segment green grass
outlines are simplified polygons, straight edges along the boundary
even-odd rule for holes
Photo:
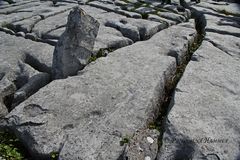
[[[120,146],[124,146],[122,145],[127,144],[130,142],[130,138],[127,136],[125,136],[125,138],[124,136],[120,142]]]
[[[160,111],[157,118],[152,122],[149,123],[148,126],[149,129],[155,129],[159,131],[161,135],[160,135],[158,139],[158,142],[159,148],[162,144],[162,138],[164,131],[164,126],[163,124],[165,123],[168,113],[169,106],[172,98],[173,94],[172,94],[181,78],[189,61],[190,61],[193,54],[201,45],[205,35],[197,35],[195,38],[193,43],[189,43],[188,52],[183,63],[177,66],[177,69],[173,77],[166,83],[165,88],[165,95],[163,101],[161,102],[161,106]]]
[[[27,152],[25,148],[16,136],[12,133],[6,130],[2,131],[0,131],[0,160],[1,158],[4,160],[23,160],[32,159],[28,153]],[[59,155],[59,153],[57,152],[51,152],[50,155],[50,160],[57,160]]]
[[[0,157],[7,160],[23,160],[26,156],[26,152],[25,154],[24,148],[18,139],[11,133],[7,131],[0,131]]]
[[[57,152],[52,152],[50,153],[51,159],[52,160],[57,160],[59,155],[59,153]]]
[[[98,58],[107,56],[107,54],[114,51],[114,49],[108,48],[101,48],[97,53],[96,55],[92,55],[88,61],[88,63],[90,63],[97,60]]]

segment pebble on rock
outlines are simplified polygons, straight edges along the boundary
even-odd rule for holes
[[[151,137],[147,137],[147,141],[152,144],[154,141]]]
[[[146,160],[151,160],[151,157],[147,156],[143,159]]]

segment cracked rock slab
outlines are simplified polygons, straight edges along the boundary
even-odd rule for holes
[[[164,94],[164,87],[166,83],[176,71],[176,59],[164,54],[177,44],[171,44],[160,50],[158,48],[165,40],[159,38],[168,33],[168,37],[178,34],[179,42],[184,43],[181,48],[187,48],[189,40],[184,37],[195,32],[186,28],[175,26],[177,27],[167,29],[154,35],[159,41],[149,39],[147,45],[141,42],[119,49],[104,57],[98,59],[87,66],[75,76],[60,80],[53,81],[15,108],[7,117],[8,127],[12,129],[25,144],[36,159],[48,158],[51,152],[55,151],[60,152],[59,159],[107,159],[116,159],[127,154],[126,145],[121,146],[120,143],[124,136],[131,137],[139,130],[146,128],[149,122],[153,121],[156,117],[160,109],[159,106]],[[150,141],[155,138],[148,135],[152,138]]]
[[[180,158],[185,159],[210,159],[212,155],[216,159],[239,159],[240,129],[239,120],[240,108],[239,110],[240,101],[239,97],[240,91],[239,81],[240,67],[239,59],[227,54],[207,41],[203,41],[203,43],[200,47],[194,54],[195,60],[189,63],[185,71],[183,76],[177,86],[172,106],[168,116],[167,130],[164,134],[163,141],[163,145],[159,156],[159,160]],[[227,45],[224,47],[231,49],[232,45]]]

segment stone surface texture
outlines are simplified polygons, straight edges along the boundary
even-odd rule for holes
[[[53,58],[52,70],[53,78],[56,79],[66,78],[70,76],[76,75],[79,70],[83,69],[84,66],[87,65],[89,60],[92,55],[95,39],[98,33],[99,26],[99,22],[92,17],[88,15],[79,7],[75,7],[70,13],[68,17],[68,21],[65,32],[61,36],[55,48]]]
[[[239,23],[239,19],[232,16],[225,15],[218,9],[222,8],[229,9],[232,5],[240,7],[236,4],[227,5],[226,3],[215,2],[211,2],[205,2],[201,3],[195,8],[205,14],[208,23],[206,29],[206,35],[199,49],[193,54],[192,59],[188,65],[175,91],[169,110],[168,118],[166,124],[162,142],[163,144],[158,155],[158,160],[179,159],[194,159],[198,160],[221,159],[232,159],[236,160],[240,158],[240,150],[239,146],[240,132],[239,118],[240,108],[239,110],[240,101],[239,97],[240,93],[239,79],[240,71],[240,65],[239,61],[240,52]],[[184,24],[180,26],[190,27]]]
[[[97,160],[164,160],[178,159],[209,160],[240,160],[240,130],[239,121],[240,89],[239,85],[240,65],[240,20],[239,16],[240,4],[229,0],[201,0],[200,4],[189,0],[185,0],[191,7],[185,8],[179,4],[184,1],[171,0],[171,4],[164,4],[160,1],[150,0],[60,0],[55,4],[50,0],[15,0],[12,4],[0,0],[0,130],[8,128],[15,134],[25,146],[30,154],[30,159],[42,160],[51,158],[54,153],[61,160],[74,160],[78,159]],[[201,29],[205,21],[197,21],[202,13],[206,19],[206,33],[201,44],[195,29]],[[81,12],[74,12],[75,7],[81,7]],[[81,14],[77,16],[70,16],[74,13]],[[176,79],[182,77],[177,85]],[[174,88],[173,95],[169,92]],[[56,68],[59,74],[56,76]]]
[[[191,29],[175,26],[158,33],[147,41],[134,44],[115,51],[108,55],[107,57],[101,58],[85,67],[78,75],[67,79],[54,81],[29,98],[18,106],[7,116],[9,127],[13,129],[18,136],[27,144],[33,155],[43,157],[48,155],[53,151],[60,151],[60,159],[83,159],[87,158],[94,159],[116,159],[127,152],[125,146],[120,146],[120,141],[126,136],[132,137],[137,130],[144,129],[149,122],[153,121],[159,111],[159,102],[161,102],[164,94],[164,88],[165,84],[172,76],[176,69],[176,59],[166,54],[175,46],[183,47],[176,50],[179,54],[186,50],[189,42],[193,37],[195,31]],[[169,41],[176,39],[176,43],[165,45],[166,41],[160,38],[166,34],[170,35]],[[152,45],[147,45],[149,48],[143,45],[145,42]],[[161,45],[166,47],[160,50]],[[147,156],[155,157],[152,154]],[[159,39],[159,41],[154,40]]]

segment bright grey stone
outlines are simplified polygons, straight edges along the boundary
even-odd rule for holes
[[[130,141],[128,149],[127,154],[126,156],[130,159],[135,160],[140,160],[149,159],[149,158],[153,160],[155,159],[158,151],[158,143],[159,131],[155,130],[146,129],[146,130],[137,131],[133,138]],[[150,144],[148,140],[149,138],[151,139],[151,143]]]
[[[123,18],[118,21],[114,20],[110,20],[104,25],[118,29],[125,37],[129,38],[135,42],[140,40],[144,40],[148,39],[161,30],[167,27],[166,24],[157,22],[151,22],[147,20],[139,19],[127,18]]]
[[[125,2],[121,0],[116,0],[114,3],[115,5],[120,6],[124,6],[128,4],[128,3]]]
[[[25,33],[23,32],[18,32],[17,31],[16,36],[25,37]]]
[[[152,8],[146,7],[140,7],[135,10],[135,11],[141,14],[147,14],[156,12],[156,10]]]
[[[120,21],[127,24],[132,24],[130,25],[135,26],[137,27],[139,31],[141,41],[142,40],[146,40],[150,38],[155,34],[161,30],[165,29],[166,28],[167,28],[166,24],[157,22],[150,22],[149,20],[139,19],[127,18],[123,18],[125,19],[121,19]]]
[[[10,29],[4,27],[0,27],[0,31],[2,31],[8,34],[13,35],[16,33]]]
[[[164,18],[163,18],[157,15],[151,14],[149,14],[148,18],[149,20],[163,23],[167,24],[169,26],[177,24],[175,23],[177,22]]]
[[[220,34],[208,32],[205,38],[205,39],[211,43],[216,47],[218,48],[227,54],[237,59],[240,59],[240,50],[239,52],[240,46],[240,42],[239,40],[240,38],[230,35],[225,35],[223,36]]]
[[[13,36],[0,32],[0,45],[1,49],[0,54],[0,63],[1,83],[4,81],[3,86],[1,87],[12,88],[12,84],[16,88],[22,88],[26,83],[29,87],[27,88],[33,88],[30,93],[26,92],[27,96],[34,92],[38,90],[39,83],[28,84],[29,81],[34,75],[41,74],[39,71],[46,72],[50,72],[51,71],[53,47],[49,45],[41,43],[34,42],[30,40],[25,39],[21,37],[17,37]],[[7,96],[15,94],[15,89],[8,89],[7,94],[5,94],[5,91],[0,94],[4,94],[3,98]],[[47,84],[43,81],[40,81],[40,84]],[[34,68],[38,69],[40,71],[35,70]]]
[[[187,28],[175,26],[162,31],[156,34],[150,39],[146,41],[137,43],[117,50],[107,56],[98,59],[87,66],[75,76],[60,80],[53,81],[19,105],[7,116],[7,121],[10,127],[27,146],[32,155],[40,159],[49,158],[51,151],[60,151],[59,159],[111,159],[116,159],[128,153],[126,145],[120,147],[120,141],[126,136],[132,137],[134,134],[137,140],[144,146],[144,142],[138,140],[137,131],[143,130],[147,127],[148,123],[155,119],[159,111],[159,104],[163,99],[165,85],[167,81],[171,79],[176,70],[176,59],[166,55],[175,47],[178,54],[187,54],[182,52],[187,50],[191,37],[193,38],[194,30]],[[153,134],[140,134],[139,137],[146,137],[150,136],[155,139]],[[154,143],[152,155],[156,154],[156,143]],[[162,37],[169,37],[163,40]],[[174,44],[170,42],[176,40]],[[149,144],[146,139],[147,146]],[[152,149],[146,148],[148,151]]]
[[[23,21],[18,21],[13,23],[14,28],[17,32],[21,31],[25,33],[31,32],[35,24],[41,20],[41,17],[39,16],[34,16],[32,17],[27,19],[21,20]]]
[[[55,79],[64,78],[74,75],[87,64],[90,57],[91,57],[96,37],[98,33],[99,26],[99,22],[90,16],[85,13],[81,8],[75,7],[70,13],[68,17],[68,22],[65,31],[60,38],[56,46],[54,51],[53,62],[52,72]]]
[[[14,107],[16,106],[23,101],[36,92],[41,88],[48,84],[50,81],[50,75],[47,73],[37,73],[29,78],[28,82],[24,85],[18,90],[14,93],[13,101],[12,103],[12,107]]]
[[[184,16],[169,12],[158,12],[157,14],[161,17],[174,21],[178,23],[180,23],[186,21],[186,18]]]
[[[67,17],[69,13],[67,10],[66,12],[64,12],[55,16],[51,17],[50,17],[39,22],[35,25],[32,31],[33,32],[38,35],[39,39],[40,38],[49,32],[62,27],[66,26],[67,22]]]
[[[127,46],[133,44],[133,42],[132,40],[128,38],[123,36],[121,32],[115,29],[110,27],[106,27],[102,25],[100,25],[99,30],[94,47],[94,51],[98,51],[102,48],[103,49],[105,48],[116,49]]]
[[[127,23],[111,20],[113,21],[108,21],[105,25],[109,27],[112,27],[120,31],[123,35],[124,36],[130,39],[134,42],[141,40],[140,39],[140,35],[139,31],[137,27]]]
[[[8,113],[8,109],[6,105],[5,107],[4,101],[7,97],[12,95],[16,91],[16,87],[8,78],[8,76],[4,75],[4,76],[0,81],[0,118],[5,117]]]
[[[239,99],[240,89],[238,84],[240,71],[239,70],[240,65],[238,60],[220,50],[207,41],[204,41],[200,48],[195,53],[193,53],[199,57],[198,61],[194,61],[190,62],[185,71],[183,76],[178,85],[176,91],[173,105],[168,117],[169,121],[168,128],[163,139],[162,153],[159,159],[170,159],[176,157],[196,159],[200,158],[205,159],[210,154],[215,154],[220,159],[236,159],[239,154],[239,142],[236,140],[240,138],[239,134],[240,126],[236,122],[240,120],[239,115],[240,111],[238,107],[240,103]],[[225,46],[230,48],[232,46]]]
[[[19,5],[6,8],[0,10],[0,14],[10,14],[11,13],[16,12],[21,9],[33,7],[31,6],[39,6],[40,4],[40,2],[31,2],[33,3],[28,3],[23,5]]]
[[[238,24],[239,22],[232,18],[227,16],[223,17],[220,17],[208,14],[205,14],[206,19],[208,24],[207,23],[206,30],[207,32],[211,32],[223,34],[228,35],[232,35],[238,37],[240,37],[240,29],[239,27],[234,25],[236,23]],[[233,25],[229,24],[229,22],[232,22]],[[228,22],[226,25],[225,22]]]
[[[110,4],[102,3],[97,1],[93,1],[89,3],[87,3],[91,6],[98,8],[100,8],[109,12],[113,12],[126,16],[134,18],[141,18],[142,16],[140,14],[133,12],[122,10],[121,7],[113,5],[114,4]]]
[[[213,9],[215,11],[222,13],[229,13],[234,15],[238,15],[238,16],[240,15],[239,10],[239,8],[240,4],[234,3],[229,3],[221,4],[221,2],[219,3],[220,2],[216,3],[218,2],[211,3],[210,1],[210,3],[206,1],[207,2],[203,2],[197,5],[205,8]]]

